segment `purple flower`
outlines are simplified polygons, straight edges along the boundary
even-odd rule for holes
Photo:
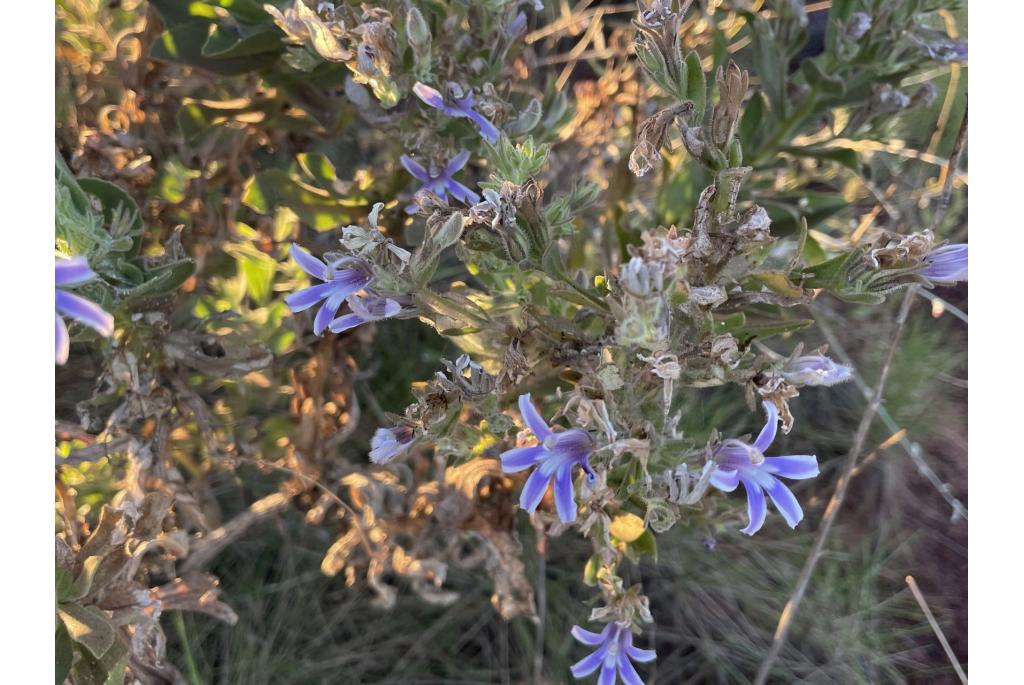
[[[479,202],[479,196],[473,191],[451,177],[465,166],[470,156],[468,151],[462,150],[447,164],[439,170],[431,164],[430,172],[407,155],[401,155],[400,161],[404,168],[415,178],[423,183],[422,189],[430,190],[442,198],[446,198],[449,193],[456,199],[467,204],[475,204]],[[406,212],[411,214],[418,210],[418,204],[412,203],[406,207]]]
[[[109,337],[114,332],[114,318],[95,303],[75,294],[56,289],[56,298],[55,361],[59,366],[67,362],[70,348],[70,335],[61,315],[67,316],[93,329],[104,337]],[[66,259],[57,259],[55,266],[55,284],[57,288],[75,286],[93,279],[97,275],[89,267],[85,257],[73,257]]]
[[[501,456],[503,472],[510,473],[521,471],[534,465],[538,466],[528,479],[521,494],[520,506],[531,513],[535,511],[546,491],[550,482],[554,480],[554,499],[560,519],[565,523],[576,520],[577,508],[575,501],[572,471],[575,465],[581,466],[592,483],[596,478],[588,459],[593,450],[593,444],[587,432],[581,429],[571,429],[554,434],[540,416],[527,393],[519,397],[519,410],[526,424],[542,444],[537,446],[516,448],[504,452]]]
[[[473,109],[474,97],[472,90],[464,93],[461,87],[456,84],[449,84],[449,95],[447,99],[437,90],[418,81],[414,86],[413,91],[424,103],[443,112],[451,117],[463,117],[471,119],[478,126],[481,136],[492,144],[498,141],[499,135],[498,129],[488,120]]]
[[[328,265],[293,242],[290,253],[300,267],[310,275],[324,282],[298,291],[288,296],[284,302],[296,313],[306,310],[323,301],[323,303],[314,320],[314,332],[318,337],[328,328],[343,303],[351,296],[367,287],[372,280],[372,275],[367,264],[360,259],[349,257],[334,261]]]
[[[953,244],[940,247],[932,251],[925,259],[925,267],[920,271],[921,275],[938,284],[951,284],[956,282],[968,280],[968,244]]]
[[[331,332],[340,333],[368,322],[377,321],[393,317],[401,311],[401,305],[395,300],[383,297],[372,291],[367,290],[365,294],[359,293],[351,295],[347,299],[351,312],[335,319],[328,325]]]
[[[652,661],[656,658],[656,651],[641,649],[632,645],[633,637],[629,624],[614,622],[608,624],[600,634],[594,633],[577,626],[573,627],[571,633],[576,640],[587,646],[598,646],[597,650],[571,667],[572,675],[578,679],[588,676],[601,667],[597,685],[616,685],[616,674],[627,685],[644,685],[631,661],[644,663]]]
[[[739,483],[743,484],[747,495],[749,524],[741,531],[749,535],[756,533],[763,525],[767,513],[766,492],[789,526],[793,528],[803,519],[803,512],[794,495],[778,478],[807,479],[817,476],[819,472],[816,455],[797,455],[774,457],[765,457],[763,453],[775,439],[779,415],[774,405],[765,401],[763,405],[768,415],[767,422],[752,445],[736,439],[726,439],[715,451],[714,458],[718,466],[711,478],[711,484],[723,492],[733,492]]]
[[[371,440],[371,451],[368,456],[372,462],[378,464],[385,464],[407,451],[413,441],[415,435],[413,427],[406,424],[400,424],[390,428],[380,427],[374,434]]]
[[[796,386],[829,386],[848,381],[852,376],[852,371],[849,367],[838,364],[831,359],[820,354],[795,357],[782,370],[782,374],[786,381]]]

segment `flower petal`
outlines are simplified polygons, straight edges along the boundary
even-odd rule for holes
[[[763,526],[767,512],[767,506],[764,494],[759,484],[752,479],[741,475],[740,479],[744,486],[748,502],[748,525],[740,531],[748,535],[753,535]]]
[[[766,423],[762,430],[753,444],[753,447],[762,452],[768,449],[776,437],[779,416],[777,408],[770,402],[764,401],[763,406],[768,416]]]
[[[766,457],[762,468],[770,474],[791,479],[806,479],[815,477],[820,474],[816,455],[789,455],[791,456]]]
[[[71,286],[86,282],[96,277],[96,273],[90,268],[85,257],[72,257],[70,258],[57,258],[55,264],[55,282],[56,286]]]
[[[56,290],[56,309],[60,312],[91,328],[104,337],[109,337],[114,332],[114,318],[95,303],[73,293]]]
[[[618,662],[619,676],[626,685],[644,685],[643,681],[640,677],[635,668],[625,653],[619,653]]]
[[[598,685],[615,685],[617,666],[617,659],[609,659],[605,658],[597,684]]]
[[[439,109],[445,109],[444,99],[441,93],[435,89],[418,81],[413,87],[413,91],[421,101],[430,106]]]
[[[470,158],[470,154],[468,150],[463,149],[450,160],[444,169],[443,176],[450,177],[464,167]]]
[[[424,167],[410,157],[404,154],[400,156],[400,162],[405,169],[415,178],[425,183],[429,183],[431,179],[428,173]]]
[[[735,490],[739,482],[739,472],[736,470],[723,469],[722,467],[718,467],[710,478],[710,484],[716,488],[724,492],[731,492]]]
[[[368,322],[356,314],[349,313],[335,319],[329,324],[328,329],[334,333],[341,333]]]
[[[536,469],[527,480],[522,491],[520,499],[520,507],[531,513],[534,512],[542,499],[547,489],[549,481],[549,477],[543,473],[540,469]]]
[[[651,650],[643,649],[630,645],[627,649],[627,653],[632,660],[642,663],[650,662],[656,659],[656,650]]]
[[[608,645],[604,644],[591,654],[579,661],[571,667],[571,671],[574,677],[578,679],[589,675],[596,671],[598,667],[602,665],[605,656],[608,650]]]
[[[535,446],[531,447],[524,447],[511,449],[501,454],[502,471],[506,473],[514,473],[525,469],[535,464],[543,455],[546,450],[543,446]]]
[[[327,267],[325,263],[300,246],[293,242],[289,253],[296,263],[308,274],[322,281],[328,281]]]
[[[333,283],[322,283],[299,290],[291,294],[285,298],[285,302],[294,313],[298,313],[310,308],[328,297],[334,289]]]
[[[56,319],[56,329],[55,334],[56,346],[56,364],[61,365],[65,364],[69,356],[70,342],[70,337],[67,328],[65,324],[59,315],[55,315]]]
[[[579,626],[574,626],[571,630],[571,635],[579,642],[588,646],[595,646],[603,644],[610,629],[612,624],[608,624],[602,633],[596,633],[586,630]]]
[[[490,143],[493,144],[498,141],[500,134],[499,130],[485,117],[474,110],[468,109],[465,114],[478,125],[479,131],[482,137]]]
[[[530,392],[519,396],[518,404],[521,416],[529,428],[541,442],[551,435],[551,430],[536,409],[532,402]]]
[[[335,318],[346,297],[343,291],[334,290],[326,300],[318,312],[314,320],[313,331],[315,335],[321,336]]]
[[[557,471],[554,478],[554,497],[557,511],[560,519],[563,523],[575,522],[577,515],[577,508],[572,477],[572,464],[566,464]]]
[[[445,188],[454,198],[467,204],[476,204],[480,200],[479,195],[463,184],[454,180],[450,179],[445,182]]]
[[[803,511],[797,499],[784,483],[773,477],[769,477],[764,484],[765,489],[775,506],[792,529],[803,519]]]

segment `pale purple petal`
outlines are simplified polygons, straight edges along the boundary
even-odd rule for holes
[[[605,643],[591,654],[579,661],[571,667],[571,671],[574,677],[578,679],[585,677],[595,672],[602,664],[605,656],[608,651],[609,645]]]
[[[502,469],[505,473],[513,473],[521,471],[533,465],[542,458],[546,451],[543,446],[527,447],[515,448],[502,453],[501,457]]]
[[[938,283],[952,283],[968,280],[968,244],[954,244],[940,247],[932,251],[925,260],[926,265],[919,274]]]
[[[444,99],[441,93],[435,89],[420,82],[417,82],[412,89],[419,99],[429,106],[439,109],[445,109]]]
[[[625,653],[621,653],[618,658],[618,662],[619,676],[626,685],[644,685],[643,681],[640,677],[635,668]]]
[[[291,244],[290,254],[296,263],[308,274],[322,281],[329,280],[327,272],[328,270],[326,264],[295,243]]]
[[[603,663],[597,685],[615,685],[616,675],[616,660],[606,658]]]
[[[536,469],[527,480],[521,493],[520,502],[521,508],[529,512],[534,512],[542,499],[547,489],[549,481],[549,477],[542,473],[541,469]]]
[[[444,176],[450,177],[462,169],[466,164],[470,158],[470,154],[468,150],[462,150],[452,158],[445,167],[443,173]]]
[[[766,423],[762,430],[753,444],[753,447],[762,452],[766,451],[770,447],[776,436],[779,416],[777,408],[772,403],[765,401],[763,406],[768,416]]]
[[[345,292],[334,291],[326,300],[318,312],[314,320],[313,331],[315,335],[321,336],[335,318],[337,313],[344,301],[346,296]]]
[[[723,441],[716,450],[714,455],[716,463],[721,467],[730,470],[748,467],[752,464],[752,458],[756,456],[759,460],[762,456],[749,445],[737,439],[731,438]]]
[[[449,179],[443,183],[446,190],[456,199],[467,204],[476,204],[480,200],[479,195],[463,184],[457,181]]]
[[[651,650],[643,649],[630,645],[627,649],[627,653],[632,660],[642,663],[650,662],[656,659],[656,650]]]
[[[353,313],[348,313],[333,320],[328,327],[331,332],[336,333],[341,333],[364,324],[368,321]]]
[[[58,258],[55,263],[55,282],[56,286],[71,286],[80,284],[88,281],[96,277],[96,273],[90,268],[85,257],[73,257],[69,258]]]
[[[586,630],[579,626],[574,626],[571,631],[572,636],[581,643],[588,646],[596,646],[604,643],[614,624],[609,623],[601,633],[596,633]]]
[[[770,474],[791,479],[807,479],[820,475],[816,455],[791,455],[790,456],[766,457],[762,468]]]
[[[740,480],[743,484],[745,489],[748,501],[748,515],[749,521],[747,526],[741,532],[751,535],[755,534],[763,525],[767,514],[767,505],[764,494],[759,484],[753,480],[749,478],[741,476]]]
[[[792,529],[803,519],[803,512],[799,503],[788,487],[776,478],[769,476],[764,484],[765,490],[778,510]]]
[[[575,495],[572,477],[572,464],[565,464],[554,475],[554,497],[557,511],[560,519],[563,523],[575,522],[577,515],[577,508],[574,496]]]
[[[735,490],[739,482],[739,472],[735,470],[724,469],[720,467],[715,470],[710,479],[710,483],[716,488],[724,492],[731,492]]]
[[[104,337],[109,337],[114,332],[114,318],[98,305],[82,297],[65,291],[56,290],[56,307],[57,311],[91,328]]]
[[[61,365],[65,364],[69,356],[70,342],[70,337],[66,326],[59,315],[56,315],[56,364]]]
[[[580,463],[581,468],[585,472],[588,483],[592,484],[596,482],[597,478],[596,474],[592,468],[589,462],[589,457],[585,457]]]
[[[335,287],[333,283],[322,283],[302,289],[291,294],[285,298],[285,302],[294,313],[298,313],[308,309],[327,298],[334,291]]]
[[[551,430],[537,411],[532,402],[530,392],[520,396],[518,402],[520,413],[525,423],[534,434],[538,440],[543,441],[551,435]]]
[[[413,177],[422,182],[428,183],[432,180],[426,169],[421,165],[410,157],[404,154],[400,156],[400,161],[402,165]]]
[[[468,109],[465,114],[478,125],[480,134],[484,139],[493,144],[497,142],[500,134],[499,130],[488,120],[474,110]]]
[[[395,300],[382,297],[372,292],[365,295],[357,294],[348,295],[347,300],[352,312],[365,321],[380,320],[393,317],[401,311],[401,305]]]

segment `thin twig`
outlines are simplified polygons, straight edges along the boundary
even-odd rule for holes
[[[189,554],[182,567],[182,572],[187,573],[202,570],[222,551],[253,526],[287,508],[291,504],[292,496],[283,492],[277,492],[253,502],[244,512],[237,515],[225,524],[211,531],[193,544]]]
[[[965,673],[962,668],[944,634],[931,611],[913,576],[908,575],[905,579],[910,589],[932,628],[963,685],[967,685],[968,681]]]
[[[546,613],[546,584],[547,538],[542,526],[536,525],[535,530],[538,536],[536,547],[538,558],[536,597],[537,601],[538,615],[536,639],[534,654],[534,670],[533,679],[534,685],[544,685],[543,672]]]
[[[967,134],[968,124],[968,110],[965,104],[964,114],[952,152],[945,170],[945,177],[939,205],[932,223],[933,230],[938,227],[945,215],[950,203],[953,184],[953,178],[956,172]]]
[[[925,459],[922,448],[917,442],[913,442],[904,436],[899,442],[911,459],[920,474],[931,483],[952,509],[951,521],[968,520],[968,510],[952,493],[949,485],[943,481]],[[825,318],[815,317],[817,324],[827,339],[831,348],[842,362],[853,369],[853,379],[866,398],[870,398],[874,392],[857,372],[852,360]],[[880,406],[877,414],[889,430],[895,432],[901,429],[884,406]],[[823,311],[820,306],[814,306],[815,311],[819,312]]]
[[[899,311],[886,358],[877,382],[874,393],[863,415],[846,459],[845,466],[824,514],[820,528],[811,551],[798,578],[795,588],[780,617],[771,646],[754,681],[755,685],[764,685],[773,665],[785,643],[794,618],[809,585],[810,579],[822,554],[834,522],[845,498],[859,456],[881,402],[882,396],[912,303],[915,299],[915,286],[911,286],[904,298]]]

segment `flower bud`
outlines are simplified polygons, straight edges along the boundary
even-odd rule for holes
[[[406,16],[406,35],[409,45],[416,49],[425,47],[429,47],[432,39],[430,29],[423,15],[417,7],[413,6],[409,10]]]

